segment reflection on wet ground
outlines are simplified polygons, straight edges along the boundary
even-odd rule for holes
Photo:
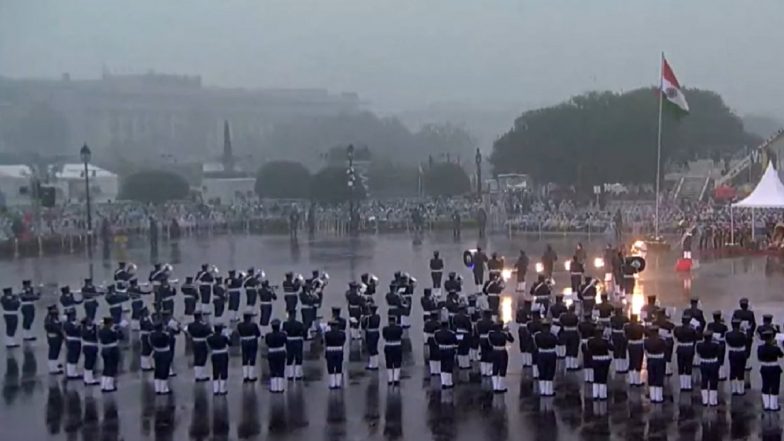
[[[568,373],[559,368],[556,398],[539,398],[529,372],[521,372],[517,345],[511,346],[507,395],[493,394],[489,384],[475,372],[459,372],[456,389],[443,392],[426,373],[422,357],[421,315],[414,310],[400,388],[387,388],[384,372],[365,372],[363,358],[355,346],[346,365],[347,385],[343,391],[328,391],[318,342],[306,347],[305,381],[289,384],[286,394],[270,395],[265,387],[266,363],[259,362],[263,382],[254,385],[241,383],[238,356],[231,359],[229,396],[213,397],[209,384],[193,384],[184,345],[179,345],[175,369],[181,374],[171,380],[173,396],[155,396],[150,375],[139,372],[138,346],[125,351],[117,393],[109,394],[46,374],[46,346],[41,340],[11,351],[0,349],[0,376],[2,383],[0,426],[1,439],[133,440],[280,439],[342,440],[389,439],[478,440],[535,439],[559,440],[640,439],[666,440],[781,439],[779,414],[761,414],[758,392],[734,398],[724,389],[718,409],[702,409],[698,392],[680,393],[671,383],[665,390],[666,404],[652,406],[642,389],[628,389],[622,377],[611,379],[609,402],[592,403],[579,373]],[[325,306],[342,305],[346,283],[365,271],[377,274],[385,284],[396,269],[408,271],[425,287],[429,280],[426,262],[435,248],[446,258],[447,269],[469,274],[460,261],[462,250],[478,245],[472,237],[454,243],[449,236],[428,236],[418,246],[406,235],[337,240],[302,240],[294,247],[285,237],[224,236],[161,244],[155,257],[141,244],[128,250],[109,250],[108,259],[94,262],[95,280],[108,280],[116,260],[135,261],[144,275],[152,260],[173,262],[178,277],[193,273],[204,260],[225,269],[261,266],[273,280],[280,280],[287,269],[305,273],[317,267],[331,274]],[[779,299],[782,278],[763,257],[703,261],[700,269],[688,279],[673,273],[676,252],[650,257],[648,270],[642,276],[639,296],[655,293],[665,306],[684,307],[690,295],[700,296],[705,310],[733,310],[740,296],[748,296],[756,313],[771,312],[781,321],[783,309]],[[11,285],[26,277],[45,283],[58,282],[75,286],[90,271],[81,254],[0,262],[0,276]],[[578,240],[561,237],[551,239],[490,237],[482,247],[504,253],[511,262],[522,247],[532,256],[538,256],[549,241],[564,260]],[[581,238],[588,250],[598,255],[603,240]],[[41,300],[36,328],[42,337],[42,308],[54,298]],[[759,390],[757,367],[749,375],[750,386]],[[510,296],[504,307],[513,310],[515,300]],[[563,274],[556,279],[560,286],[567,283]],[[276,314],[282,313],[282,305],[276,305]]]

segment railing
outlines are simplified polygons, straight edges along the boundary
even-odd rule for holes
[[[711,177],[707,177],[702,187],[701,192],[700,190],[699,201],[701,202],[705,200],[706,194],[710,186]]]
[[[677,201],[682,187],[685,180],[685,177],[681,177],[678,182],[678,183],[675,188],[672,195],[672,200]]]

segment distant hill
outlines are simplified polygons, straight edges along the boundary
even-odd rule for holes
[[[748,132],[759,136],[763,138],[766,138],[770,136],[775,132],[784,127],[784,121],[777,118],[766,115],[752,114],[746,114],[743,118],[744,129]]]

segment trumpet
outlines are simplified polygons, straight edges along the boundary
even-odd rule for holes
[[[126,270],[129,275],[133,275],[136,273],[137,269],[137,265],[133,263],[128,263],[126,267]]]
[[[244,272],[241,271],[237,273],[237,277],[242,280],[246,279],[247,278],[247,274]]]
[[[214,265],[210,265],[208,269],[208,272],[212,274],[214,276],[218,276],[220,275],[220,271],[218,267]]]
[[[162,270],[167,276],[171,274],[173,271],[173,267],[171,264],[167,263],[162,266]]]
[[[300,274],[296,274],[294,278],[294,280],[298,281],[300,284],[304,283],[304,277]]]

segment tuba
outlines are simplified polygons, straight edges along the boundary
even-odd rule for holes
[[[215,265],[210,264],[208,268],[208,272],[212,274],[215,277],[220,275],[220,271],[218,267]]]
[[[137,270],[137,265],[133,263],[128,263],[126,267],[126,270],[129,275],[135,275]]]
[[[171,264],[167,263],[166,263],[162,265],[162,270],[165,275],[166,273],[166,276],[170,276],[171,275],[173,271],[173,267]]]

